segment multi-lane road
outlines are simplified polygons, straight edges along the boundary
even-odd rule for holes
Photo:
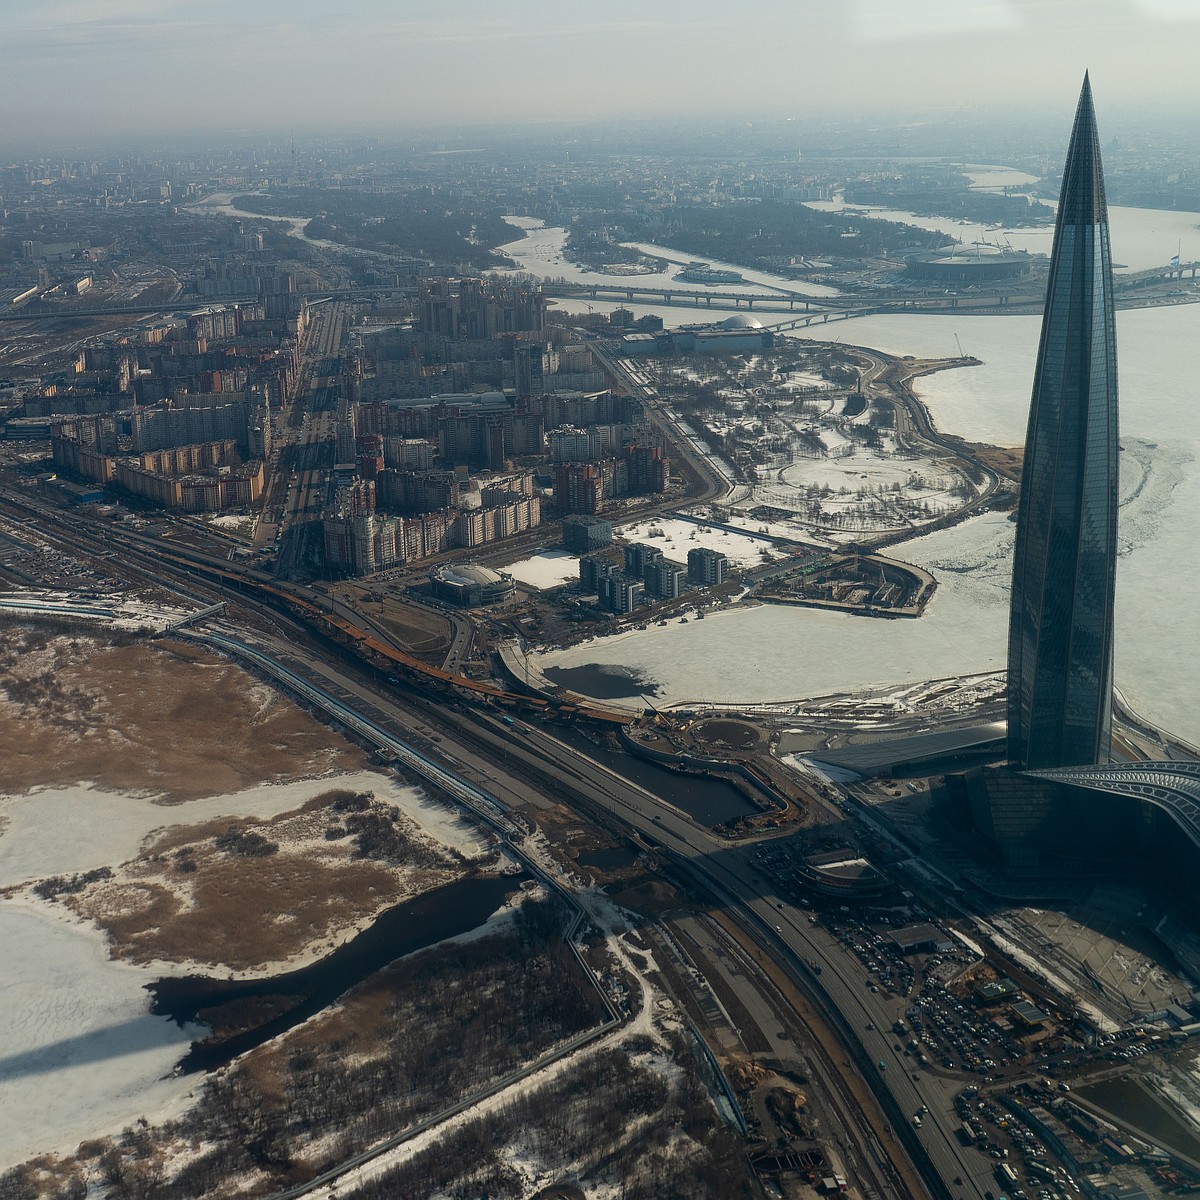
[[[458,776],[486,790],[504,806],[527,807],[540,795],[574,804],[655,848],[669,868],[700,884],[752,940],[784,967],[844,1043],[845,1061],[829,1064],[846,1078],[858,1074],[869,1083],[890,1124],[877,1115],[868,1122],[861,1111],[846,1112],[844,1124],[858,1135],[856,1161],[881,1173],[880,1195],[921,1193],[907,1158],[919,1169],[927,1193],[937,1196],[984,1197],[988,1184],[986,1160],[958,1145],[950,1082],[923,1070],[913,1079],[910,1063],[866,1027],[887,1030],[898,1014],[898,1002],[872,990],[863,966],[804,912],[788,904],[758,870],[749,850],[718,838],[652,793],[557,738],[549,727],[530,725],[522,738],[478,707],[447,705],[443,697],[425,696],[413,687],[391,688],[348,659],[307,646],[281,626],[279,614],[230,591],[228,620],[274,655],[288,655],[288,666],[367,715],[417,739],[418,747]],[[199,589],[182,560],[158,557],[175,549],[170,540],[142,536],[128,546],[131,557],[146,564],[158,559],[160,583],[212,595],[221,590],[206,579]],[[114,549],[82,517],[64,522],[56,509],[56,535],[87,553]],[[913,1182],[904,1189],[891,1177],[887,1159],[895,1159]],[[919,1131],[912,1126],[912,1116],[923,1104],[929,1111]],[[272,623],[280,631],[273,637],[252,631]],[[814,962],[823,968],[819,977],[811,969]]]
[[[343,304],[336,302],[312,308],[311,323],[306,335],[297,397],[279,424],[278,441],[272,452],[273,467],[262,517],[255,535],[259,546],[278,545],[277,574],[288,579],[303,570],[322,511],[330,497],[331,475],[336,455],[336,414],[340,384],[338,377],[339,353],[344,338],[346,316]]]
[[[551,728],[535,725],[521,738],[480,709],[446,705],[444,699],[372,685],[360,667],[331,653],[300,647],[287,634],[265,641],[257,636],[262,652],[286,658],[290,668],[361,712],[406,732],[414,730],[423,750],[455,775],[485,789],[502,805],[529,806],[532,792],[573,803],[653,847],[670,868],[700,885],[751,940],[781,964],[843,1044],[845,1059],[825,1066],[845,1079],[858,1075],[871,1086],[879,1110],[848,1107],[842,1124],[857,1137],[855,1161],[872,1177],[878,1193],[984,1198],[990,1183],[987,1159],[959,1145],[953,1101],[954,1082],[926,1070],[916,1071],[885,1033],[900,1014],[901,1001],[874,990],[863,966],[820,925],[778,896],[745,847],[719,839],[653,794],[555,737]],[[327,458],[331,453],[336,393],[329,375],[315,374],[289,431],[296,476],[286,498],[287,522],[302,525],[319,510]],[[331,305],[316,318],[313,362],[327,362],[341,338],[341,312]],[[231,593],[231,617],[247,637],[247,626],[263,625],[263,616],[252,602]],[[58,524],[56,532],[94,553],[99,549],[84,520]],[[183,562],[162,560],[162,581],[186,587],[196,585]],[[298,567],[303,543],[298,540],[280,566],[286,571]],[[154,538],[138,543],[137,558],[156,557]],[[702,476],[713,490],[722,485],[709,474]],[[209,595],[218,590],[206,579],[203,589]],[[912,1116],[924,1108],[919,1130]]]
[[[877,1170],[884,1195],[902,1190],[886,1160],[907,1153],[920,1171],[926,1189],[935,1196],[984,1197],[991,1184],[989,1161],[959,1143],[953,1101],[959,1084],[951,1078],[916,1067],[915,1061],[896,1049],[890,1025],[903,1015],[903,1001],[871,988],[873,980],[854,956],[804,911],[786,902],[755,864],[750,849],[720,839],[646,789],[586,756],[542,727],[530,726],[521,738],[485,713],[448,709],[437,702],[364,681],[359,672],[325,656],[299,650],[287,641],[254,635],[264,651],[286,659],[288,667],[373,721],[414,729],[422,751],[444,762],[446,769],[489,794],[504,806],[527,806],[532,790],[571,800],[627,830],[660,853],[675,870],[699,883],[726,912],[737,917],[744,930],[782,964],[841,1038],[849,1057],[831,1067],[860,1074],[870,1085],[892,1128],[869,1127],[860,1110],[845,1113],[845,1124],[857,1127],[859,1168]],[[918,1111],[923,1116],[919,1130],[912,1121]]]

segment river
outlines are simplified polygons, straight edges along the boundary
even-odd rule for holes
[[[1200,260],[1200,213],[1109,206],[1109,220],[1115,275],[1167,265],[1174,254],[1179,253],[1183,262]],[[1053,237],[1053,226],[1005,227],[993,230],[979,223],[953,220],[936,216],[921,216],[910,211],[847,204],[840,197],[834,200],[809,202],[808,207],[821,211],[838,212],[848,208],[869,213],[871,217],[893,221],[944,234],[949,238],[968,245],[976,242],[1009,246],[1032,253],[1049,255]],[[1002,176],[1000,172],[979,172],[978,177],[985,179]],[[1044,200],[1049,207],[1056,208],[1056,201]]]
[[[563,252],[568,233],[563,227],[547,226],[539,219],[508,216],[504,219],[525,233],[524,237],[497,248],[519,262],[519,269],[546,279],[562,280],[573,283],[615,285],[628,281],[647,287],[704,290],[704,285],[679,281],[675,278],[682,265],[697,259],[695,254],[651,243],[627,243],[647,255],[670,259],[674,265],[663,271],[640,273],[635,276],[610,274],[580,266],[568,260]],[[714,259],[704,259],[714,268],[738,271],[746,282],[741,284],[722,284],[712,290],[724,292],[760,293],[765,290],[826,297],[839,295],[837,289],[807,282],[790,280],[785,277]]]
[[[200,1014],[245,1007],[255,1001],[269,1005],[269,1016],[230,1036],[196,1041],[180,1064],[184,1072],[215,1069],[288,1030],[329,1005],[348,990],[398,958],[472,930],[485,923],[518,888],[523,876],[468,876],[383,911],[367,928],[319,961],[287,973],[243,980],[192,975],[164,977],[148,987],[155,997],[152,1012],[188,1026],[201,1019]]]
[[[324,239],[311,238],[305,231],[311,218],[300,216],[266,215],[236,208],[232,202],[237,193],[212,193],[197,204],[185,206],[186,211],[205,216],[222,216],[251,221],[268,221],[285,224],[289,227],[288,234],[315,247],[361,256],[375,256],[388,259],[388,255]]]

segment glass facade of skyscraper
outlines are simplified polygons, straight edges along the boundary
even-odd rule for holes
[[[1062,183],[1026,442],[1015,552],[1008,658],[1008,759],[1015,768],[1043,768],[1107,762],[1110,748],[1117,509],[1118,435],[1117,374],[1111,254],[1099,148],[1089,83],[1085,76]]]

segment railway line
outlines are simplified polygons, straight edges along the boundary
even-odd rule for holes
[[[411,658],[336,613],[326,613],[303,589],[281,582],[266,573],[157,536],[95,525],[94,521],[56,509],[37,513],[41,526],[49,516],[57,520],[56,538],[85,553],[118,551],[141,575],[188,593],[197,604],[224,598],[230,615],[208,635],[197,629],[184,634],[246,659],[304,701],[318,706],[358,737],[380,748],[396,765],[416,773],[464,805],[503,836],[515,838],[506,803],[529,802],[531,795],[566,803],[617,831],[643,839],[671,867],[692,875],[746,921],[745,936],[761,944],[773,941],[768,922],[776,918],[728,846],[651,793],[557,739],[537,715],[580,719],[610,728],[628,718],[588,707],[519,695],[482,681],[465,680]],[[845,1110],[843,1121],[855,1136],[857,1163],[868,1163],[871,1144],[889,1145],[897,1129],[879,1114],[870,1118],[857,1103]],[[410,718],[413,713],[442,732],[426,749],[388,731],[385,725]],[[534,719],[526,737],[515,738],[495,709],[522,711]],[[876,1174],[876,1195],[922,1195],[920,1184],[900,1188]],[[835,1094],[851,1099],[850,1073],[834,1058],[829,1066],[842,1077]],[[30,499],[25,521],[42,506]],[[484,701],[464,709],[459,701]],[[19,512],[11,498],[3,507]]]
[[[534,716],[544,715],[591,720],[609,728],[630,723],[631,715],[576,701],[559,700],[507,689],[494,683],[455,674],[402,651],[379,636],[330,608],[317,605],[308,589],[279,580],[267,572],[233,563],[226,558],[159,537],[125,531],[115,526],[99,531],[93,521],[9,496],[0,501],[0,509],[23,519],[52,517],[57,531],[55,540],[68,549],[98,557],[112,551],[114,543],[123,547],[125,562],[147,568],[138,573],[148,583],[164,585],[163,567],[180,583],[179,593],[198,604],[211,604],[217,599],[251,602],[283,614],[315,636],[362,660],[367,666],[452,696],[456,691]],[[193,590],[196,574],[219,590],[200,595]]]

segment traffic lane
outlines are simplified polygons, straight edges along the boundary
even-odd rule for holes
[[[541,749],[571,780],[588,784],[587,791],[604,806],[622,808],[622,817],[652,841],[675,843],[671,848],[693,860],[708,877],[718,873],[733,902],[756,913],[763,922],[776,925],[784,943],[797,956],[818,949],[805,928],[798,926],[796,912],[776,898],[763,898],[754,886],[754,869],[729,847],[678,814],[642,788],[549,737],[538,738],[536,729],[530,739],[547,743]],[[835,971],[825,989],[839,1010],[853,1021],[869,1010],[864,1006],[863,995],[871,995],[847,982]],[[507,775],[492,758],[482,759],[467,746],[453,744],[440,746],[440,752],[457,752],[462,759],[477,762],[484,777],[495,784],[498,775]],[[334,670],[320,673],[336,679],[340,685],[377,705],[381,700]],[[502,749],[497,759],[523,758],[527,747],[501,740]],[[934,1152],[931,1156],[939,1172],[955,1161],[946,1154]],[[898,1080],[902,1097],[911,1103],[917,1093],[906,1080]],[[526,792],[514,776],[512,785],[517,796]],[[824,951],[832,954],[832,947],[820,947]]]
[[[795,910],[773,894],[763,896],[755,879],[756,871],[737,850],[707,834],[650,795],[631,789],[624,799],[630,810],[631,822],[647,836],[688,857],[710,880],[716,877],[734,905],[752,911],[763,924],[773,928],[780,941],[798,961],[802,971],[808,971],[807,962],[815,954],[824,966],[820,983],[826,995],[853,1029],[887,1013],[881,1005],[868,1003],[872,996],[864,979],[853,981],[843,978],[836,966],[826,983],[824,962],[846,957],[842,948],[822,933],[810,938],[806,920],[802,926]],[[947,1184],[957,1176],[970,1177],[956,1137],[957,1119],[946,1115],[918,1131],[935,1169]],[[906,1073],[893,1069],[890,1079],[883,1073],[888,1089],[902,1110],[906,1107],[911,1117],[923,1104],[932,1109],[947,1104],[943,1096],[917,1087]],[[984,1194],[968,1184],[965,1195]]]
[[[903,1043],[891,1033],[890,1026],[897,1017],[894,1009],[869,990],[872,979],[863,973],[859,961],[822,927],[799,923],[794,910],[787,905],[774,910],[780,938],[796,956],[814,955],[822,965],[820,985],[857,1034],[865,1050],[880,1051],[872,1060],[887,1065],[881,1077],[900,1107],[912,1117],[924,1106],[927,1110],[916,1133],[946,1184],[958,1176],[964,1179],[965,1194],[982,1196],[991,1184],[986,1168],[980,1177],[978,1158],[965,1155],[956,1135],[959,1123],[952,1100],[938,1078],[916,1068],[915,1060],[903,1055]],[[867,1031],[869,1023],[876,1029]]]

